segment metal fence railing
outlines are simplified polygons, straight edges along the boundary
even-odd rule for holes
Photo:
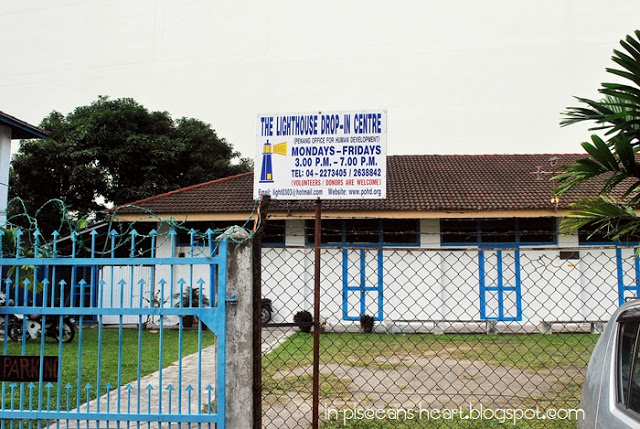
[[[227,301],[219,297],[227,297],[227,239],[206,248],[206,255],[175,257],[157,257],[154,239],[144,242],[151,245],[126,257],[115,256],[120,237],[115,233],[107,237],[113,246],[101,254],[94,238],[83,253],[74,246],[66,249],[41,247],[14,241],[14,254],[0,248],[0,344],[3,362],[0,380],[0,428],[57,428],[145,426],[185,427],[194,423],[225,428],[225,385],[227,370],[225,357]],[[135,234],[130,234],[131,249],[135,248]],[[188,326],[187,319],[194,319],[194,327]]]
[[[521,416],[515,427],[565,428],[575,426],[582,382],[590,354],[606,321],[626,297],[639,295],[640,277],[638,259],[634,248],[611,247],[486,249],[478,248],[415,249],[401,248],[321,248],[318,386],[318,412],[320,428],[369,428],[494,427],[477,422],[478,418],[503,423],[508,416]],[[314,342],[312,333],[304,332],[301,312],[314,313],[314,249],[307,247],[263,248],[262,294],[272,300],[272,320],[262,328],[262,420],[264,428],[287,428],[310,427],[313,411]]]

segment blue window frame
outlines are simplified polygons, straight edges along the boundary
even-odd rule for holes
[[[321,241],[322,245],[346,245],[355,244],[361,246],[419,246],[419,219],[322,219]],[[306,245],[314,245],[314,221],[307,221],[305,226],[306,232]]]

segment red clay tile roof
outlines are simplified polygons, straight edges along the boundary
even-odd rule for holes
[[[553,187],[550,178],[558,172],[559,166],[571,163],[584,154],[515,154],[511,155],[396,155],[387,157],[387,198],[383,200],[326,200],[322,202],[323,211],[363,211],[472,212],[538,210],[553,210],[550,200]],[[159,215],[241,213],[250,213],[254,207],[253,194],[253,173],[246,173],[180,189],[138,201],[117,209],[118,214],[140,213],[134,206],[143,208]],[[272,200],[269,211],[314,211],[315,200],[298,200],[292,201]],[[562,197],[558,208],[565,209],[579,197],[594,196],[595,190],[584,187],[582,191],[574,191]]]

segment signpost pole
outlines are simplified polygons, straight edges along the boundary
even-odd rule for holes
[[[314,334],[313,339],[313,396],[312,425],[313,429],[318,429],[319,423],[319,354],[320,332],[320,287],[321,235],[321,200],[318,198],[315,205],[315,226],[314,249],[315,263],[314,270],[314,321],[313,330]]]
[[[254,199],[266,194],[277,200],[316,200],[315,211],[315,240],[313,348],[313,387],[312,428],[317,429],[319,422],[319,387],[320,321],[321,231],[321,200],[357,200],[386,198],[386,147],[387,119],[386,110],[361,110],[353,111],[264,114],[258,114],[256,132],[256,156],[254,178]]]

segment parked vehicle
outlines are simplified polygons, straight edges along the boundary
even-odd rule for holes
[[[39,339],[42,335],[43,330],[42,325],[43,315],[37,315],[25,318],[13,315],[10,319],[7,325],[7,334],[11,340],[16,341],[22,340],[24,338]],[[75,330],[74,319],[70,316],[62,316],[62,324],[60,327],[60,317],[51,315],[46,318],[46,323],[44,327],[44,336],[51,337],[59,341],[61,339],[63,343],[69,343],[75,338]]]
[[[582,390],[578,428],[582,429],[591,428],[640,428],[640,299],[634,299],[618,308],[606,326],[593,351],[589,362]]]
[[[0,330],[3,335],[7,335],[11,340],[16,341],[22,340],[23,336],[23,330],[26,334],[26,338],[37,339],[41,337],[42,333],[42,315],[34,315],[26,318],[22,315],[11,314],[7,314],[0,319]],[[74,319],[70,316],[62,316],[62,327],[60,327],[60,317],[51,314],[46,320],[46,324],[44,330],[45,336],[52,337],[65,343],[71,342],[75,336],[75,330]],[[8,306],[10,307],[14,305],[13,299],[9,299],[7,304],[7,295],[2,291],[0,291],[0,306]]]
[[[261,301],[261,321],[263,325],[270,322],[272,318],[272,302],[270,299],[266,298],[262,298]]]
[[[0,317],[0,333],[3,337],[5,334],[6,329],[5,328],[8,323],[6,322],[10,322],[15,316],[11,315],[7,315],[3,317]],[[5,306],[7,305],[6,294],[2,291],[0,289],[0,306]]]

